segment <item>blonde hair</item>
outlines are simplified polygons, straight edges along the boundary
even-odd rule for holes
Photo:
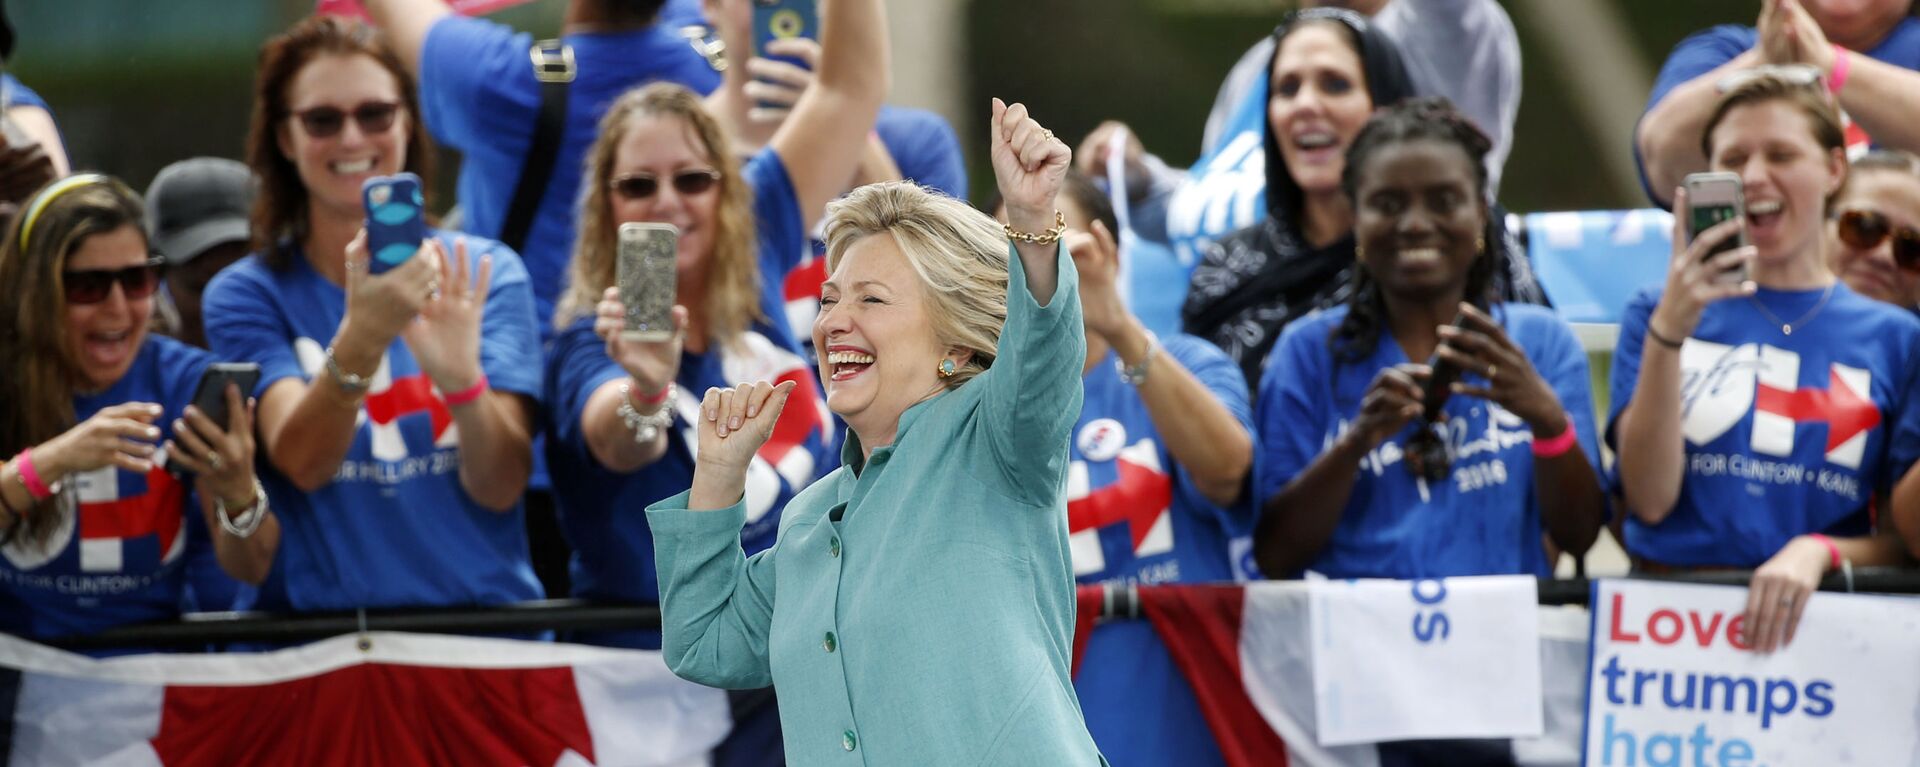
[[[591,314],[603,291],[614,284],[617,270],[617,222],[613,220],[609,188],[617,149],[636,120],[643,117],[676,118],[683,122],[720,176],[712,252],[704,255],[707,270],[705,294],[700,297],[701,317],[710,338],[726,345],[736,345],[753,321],[764,317],[760,296],[755,223],[752,212],[752,192],[740,176],[740,168],[724,131],[692,91],[672,83],[654,83],[625,92],[610,107],[600,122],[597,138],[588,151],[579,207],[579,228],[569,270],[569,286],[558,303],[554,319],[557,330]]]
[[[827,270],[834,271],[849,248],[869,236],[890,234],[923,286],[936,339],[943,345],[971,350],[971,358],[942,383],[951,391],[990,367],[997,354],[997,344],[1006,320],[1009,250],[1001,225],[966,204],[910,182],[899,181],[863,186],[827,207],[825,226]]]
[[[1807,116],[1812,138],[1825,150],[1842,149],[1845,145],[1844,129],[1830,97],[1818,84],[1802,84],[1771,73],[1762,73],[1745,80],[1719,97],[1701,134],[1701,150],[1711,160],[1714,146],[1713,133],[1725,118],[1734,108],[1780,101],[1796,108]]]

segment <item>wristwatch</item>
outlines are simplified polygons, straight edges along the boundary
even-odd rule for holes
[[[338,363],[335,357],[333,348],[330,346],[325,349],[325,363],[328,374],[341,389],[347,393],[355,396],[366,393],[370,388],[371,383],[368,376],[359,375],[345,371]]]
[[[249,538],[258,528],[265,517],[268,509],[268,499],[263,487],[256,477],[253,484],[253,500],[241,510],[237,517],[232,516],[223,499],[215,493],[214,504],[217,518],[223,530],[237,538],[244,539]]]

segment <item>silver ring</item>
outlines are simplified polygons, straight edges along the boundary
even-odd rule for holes
[[[431,297],[439,294],[440,290],[437,280],[429,281],[428,288],[428,295]]]
[[[206,460],[210,468],[214,471],[220,471],[223,465],[223,462],[218,454],[210,452]]]
[[[1795,604],[1796,600],[1792,595],[1781,596],[1780,603],[1781,607],[1791,607]]]

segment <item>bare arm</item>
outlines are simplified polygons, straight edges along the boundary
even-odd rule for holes
[[[1636,129],[1635,139],[1644,165],[1649,188],[1657,192],[1671,189],[1678,185],[1687,174],[1706,170],[1708,162],[1701,150],[1702,134],[1718,97],[1717,83],[1731,72],[1763,64],[1761,54],[1755,49],[1741,54],[1722,65],[1674,88],[1645,114]]]
[[[885,6],[881,0],[822,0],[822,54],[819,72],[788,118],[769,142],[787,169],[799,203],[803,230],[811,230],[823,215],[826,205],[844,192],[866,150],[866,143],[890,84],[890,45],[887,37]]]
[[[324,370],[307,383],[290,377],[274,383],[261,395],[258,406],[260,438],[270,464],[302,491],[313,492],[329,484],[350,449],[357,427],[357,418],[364,400],[364,392],[349,392]],[[378,367],[385,348],[358,341],[346,322],[334,338],[334,358],[343,370],[370,378]]]
[[[64,177],[70,173],[70,164],[59,134],[52,117],[45,109],[35,106],[14,106],[7,110],[7,116],[15,122],[28,137],[39,143],[53,165],[55,177]]]
[[[1187,470],[1198,491],[1216,506],[1230,506],[1241,498],[1252,462],[1252,441],[1247,429],[1206,386],[1169,353],[1155,353],[1138,390],[1148,414],[1173,459]],[[1130,317],[1126,328],[1108,337],[1124,364],[1137,365],[1145,356],[1148,347],[1146,330]]]
[[[1850,73],[1840,92],[1840,101],[1847,114],[1872,136],[1876,143],[1910,152],[1920,152],[1920,102],[1913,95],[1920,92],[1920,72],[1884,63],[1864,55],[1850,54]]]
[[[629,473],[655,463],[665,454],[668,443],[668,431],[662,428],[654,439],[644,442],[637,441],[635,432],[618,414],[623,386],[636,386],[630,380],[622,379],[605,383],[593,392],[582,411],[580,427],[590,453],[595,460],[608,470],[619,473]],[[670,400],[651,407],[635,404],[636,412],[646,415],[674,405]]]
[[[420,71],[420,62],[426,38],[433,25],[441,18],[453,12],[444,0],[365,0],[364,4],[374,25],[382,29],[387,36],[389,44],[398,54],[407,68],[417,76]]]

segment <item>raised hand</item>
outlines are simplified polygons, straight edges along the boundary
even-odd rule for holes
[[[766,53],[806,61],[804,68],[787,61],[755,56],[746,61],[747,71],[753,78],[744,85],[744,92],[753,102],[747,117],[755,123],[776,126],[784,122],[801,96],[812,83],[820,64],[821,49],[818,43],[808,38],[791,38],[769,41]]]
[[[1649,320],[1650,328],[1668,338],[1679,341],[1692,333],[1706,305],[1719,300],[1752,294],[1756,288],[1752,282],[1730,283],[1721,277],[1728,270],[1750,265],[1757,256],[1757,249],[1750,245],[1707,256],[1713,248],[1736,236],[1741,223],[1736,219],[1723,222],[1705,230],[1688,243],[1687,221],[1691,218],[1690,204],[1684,186],[1675,189],[1672,252],[1664,292]]]
[[[1117,286],[1118,270],[1118,247],[1113,236],[1100,221],[1094,221],[1087,232],[1069,230],[1064,238],[1079,275],[1084,322],[1091,333],[1109,337],[1131,318]]]
[[[482,377],[479,355],[482,321],[491,278],[491,257],[481,257],[476,278],[470,279],[466,240],[457,239],[451,259],[447,257],[437,239],[429,239],[415,262],[429,256],[438,267],[438,276],[429,286],[435,288],[421,305],[415,320],[407,325],[402,335],[421,369],[442,393],[466,391]]]
[[[1009,106],[996,97],[992,102],[991,141],[991,158],[999,189],[1006,206],[1010,225],[1017,231],[1037,232],[1055,227],[1055,199],[1073,157],[1067,145],[1030,117],[1025,106],[1017,103]]]
[[[1439,357],[1486,381],[1485,385],[1475,386],[1456,381],[1451,386],[1451,392],[1491,401],[1524,420],[1536,433],[1551,436],[1560,434],[1565,428],[1565,409],[1554,389],[1536,370],[1528,357],[1493,319],[1469,303],[1461,302],[1460,311],[1466,318],[1465,327],[1442,326],[1439,330],[1441,342],[1435,351]]]
[[[426,248],[404,263],[378,275],[369,273],[370,255],[366,245],[367,233],[362,229],[348,245],[345,254],[346,325],[373,348],[383,349],[410,324],[436,289],[440,271],[438,247]]]
[[[254,470],[255,441],[253,428],[254,402],[245,399],[238,386],[230,383],[224,393],[228,402],[229,424],[224,429],[196,407],[189,405],[183,417],[174,421],[174,438],[167,443],[169,462],[183,467],[196,474],[196,489],[203,497],[219,499],[229,507],[237,509],[253,501],[255,479]]]
[[[629,340],[623,337],[626,307],[620,300],[618,287],[609,287],[603,294],[603,299],[596,305],[595,333],[605,341],[607,356],[622,367],[634,381],[637,394],[650,399],[676,380],[689,319],[687,308],[678,304],[672,308],[671,315],[674,331],[670,339],[663,341],[647,341]]]
[[[766,381],[742,383],[731,389],[709,388],[704,396],[696,429],[698,436],[697,462],[700,468],[710,467],[744,474],[758,449],[767,441],[796,382],[789,381],[774,385]]]
[[[1370,383],[1363,397],[1360,411],[1349,428],[1349,434],[1365,448],[1370,450],[1398,432],[1423,411],[1424,384],[1431,372],[1427,365],[1403,364],[1381,370]]]

